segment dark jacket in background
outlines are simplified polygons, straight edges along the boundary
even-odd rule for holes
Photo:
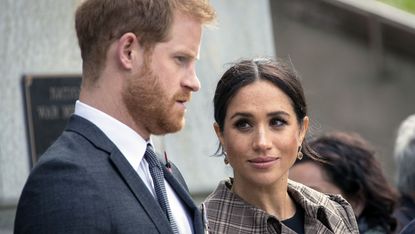
[[[397,232],[398,231],[400,230],[407,225],[413,220],[415,219],[415,204],[414,200],[410,197],[405,195],[403,195],[400,200],[397,208],[393,215],[397,220],[398,224]]]
[[[411,221],[407,226],[405,226],[400,234],[414,234],[415,232],[415,220]]]

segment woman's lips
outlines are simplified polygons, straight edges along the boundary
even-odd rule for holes
[[[267,169],[273,166],[273,164],[277,162],[280,159],[277,157],[258,157],[247,161],[255,168],[260,169]]]

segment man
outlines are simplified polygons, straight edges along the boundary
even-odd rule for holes
[[[415,162],[415,115],[411,115],[402,122],[400,126],[397,134],[394,153],[394,157],[397,167],[397,186],[401,196],[398,206],[394,214],[398,221],[398,231],[405,226],[415,218],[415,172],[414,168]],[[414,230],[415,224],[414,223],[410,230]]]
[[[191,94],[201,87],[195,73],[195,62],[199,55],[202,26],[214,20],[214,11],[205,0],[86,0],[76,11],[75,24],[83,62],[83,78],[79,100],[75,107],[75,114],[70,118],[67,128],[57,140],[45,153],[33,169],[24,188],[18,204],[15,223],[15,233],[203,233],[202,218],[188,193],[184,180],[174,166],[166,169],[154,156],[150,135],[171,133],[180,130],[184,124],[185,104],[190,100]]]

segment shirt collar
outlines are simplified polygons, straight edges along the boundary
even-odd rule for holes
[[[78,100],[76,101],[74,114],[84,118],[88,120],[97,126],[116,146],[129,162],[135,170],[137,170],[146,150],[147,144],[150,143],[154,147],[151,140],[147,141],[142,138],[139,134],[129,127],[123,123],[109,115],[93,107]]]

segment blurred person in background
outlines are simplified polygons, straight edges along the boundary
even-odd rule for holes
[[[389,184],[382,171],[380,163],[375,157],[375,153],[366,141],[357,134],[351,134],[340,132],[334,132],[317,138],[310,142],[311,148],[320,156],[322,161],[317,161],[305,155],[302,160],[297,160],[293,167],[290,169],[289,178],[322,192],[328,194],[340,194],[351,204],[357,218],[360,233],[370,234],[393,233],[396,228],[396,220],[392,215],[397,196],[393,187]]]
[[[337,195],[326,195],[311,189],[301,184],[288,180],[288,171],[297,158],[301,158],[304,153],[312,155],[307,144],[304,140],[308,127],[307,108],[301,84],[295,72],[286,64],[269,59],[259,58],[250,60],[242,60],[227,70],[217,84],[214,99],[214,115],[215,119],[214,128],[220,142],[218,152],[225,156],[224,162],[232,167],[234,177],[220,182],[217,188],[203,203],[202,207],[207,215],[209,233],[345,233],[359,233],[352,208],[344,199]]]
[[[398,130],[395,146],[394,155],[395,162],[397,166],[397,177],[396,175],[397,187],[401,196],[396,210],[394,214],[398,221],[399,228],[403,227],[408,224],[411,220],[415,219],[415,115],[411,115],[402,122]]]

